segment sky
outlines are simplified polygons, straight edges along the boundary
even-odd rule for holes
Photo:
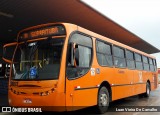
[[[83,2],[87,4],[105,16],[109,18],[120,25],[128,30],[138,36],[142,39],[159,49],[160,49],[160,0],[80,0]],[[160,53],[155,53],[157,54],[151,54],[156,57],[157,61],[157,65],[160,69]]]

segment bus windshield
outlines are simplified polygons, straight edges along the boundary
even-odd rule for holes
[[[60,67],[60,63],[62,52],[62,50],[64,42],[64,38],[49,38],[48,39],[37,41],[25,43],[25,42],[18,45],[14,56],[12,68],[12,75],[11,73],[12,79],[19,80],[49,80],[58,79]]]

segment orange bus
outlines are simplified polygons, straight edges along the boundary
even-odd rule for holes
[[[41,106],[43,110],[47,109],[55,111],[71,111],[91,106],[96,106],[98,112],[103,113],[107,111],[110,102],[116,100],[127,97],[140,94],[149,97],[150,91],[156,89],[158,86],[157,70],[155,57],[143,52],[95,33],[76,25],[67,23],[49,23],[28,28],[19,32],[16,42],[4,45],[4,52],[3,59],[11,64],[9,83],[8,98],[10,106],[22,107],[33,106]],[[9,50],[12,47],[13,52]]]

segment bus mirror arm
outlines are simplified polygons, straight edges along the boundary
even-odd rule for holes
[[[17,42],[12,42],[14,43],[9,43],[4,45],[3,48],[3,54],[2,59],[6,62],[10,64],[12,63],[12,57],[15,49],[17,45]]]

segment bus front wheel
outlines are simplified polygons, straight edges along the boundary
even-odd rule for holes
[[[108,110],[109,102],[109,93],[107,88],[103,86],[104,87],[101,87],[98,93],[98,100],[97,105],[98,113],[104,113]]]

